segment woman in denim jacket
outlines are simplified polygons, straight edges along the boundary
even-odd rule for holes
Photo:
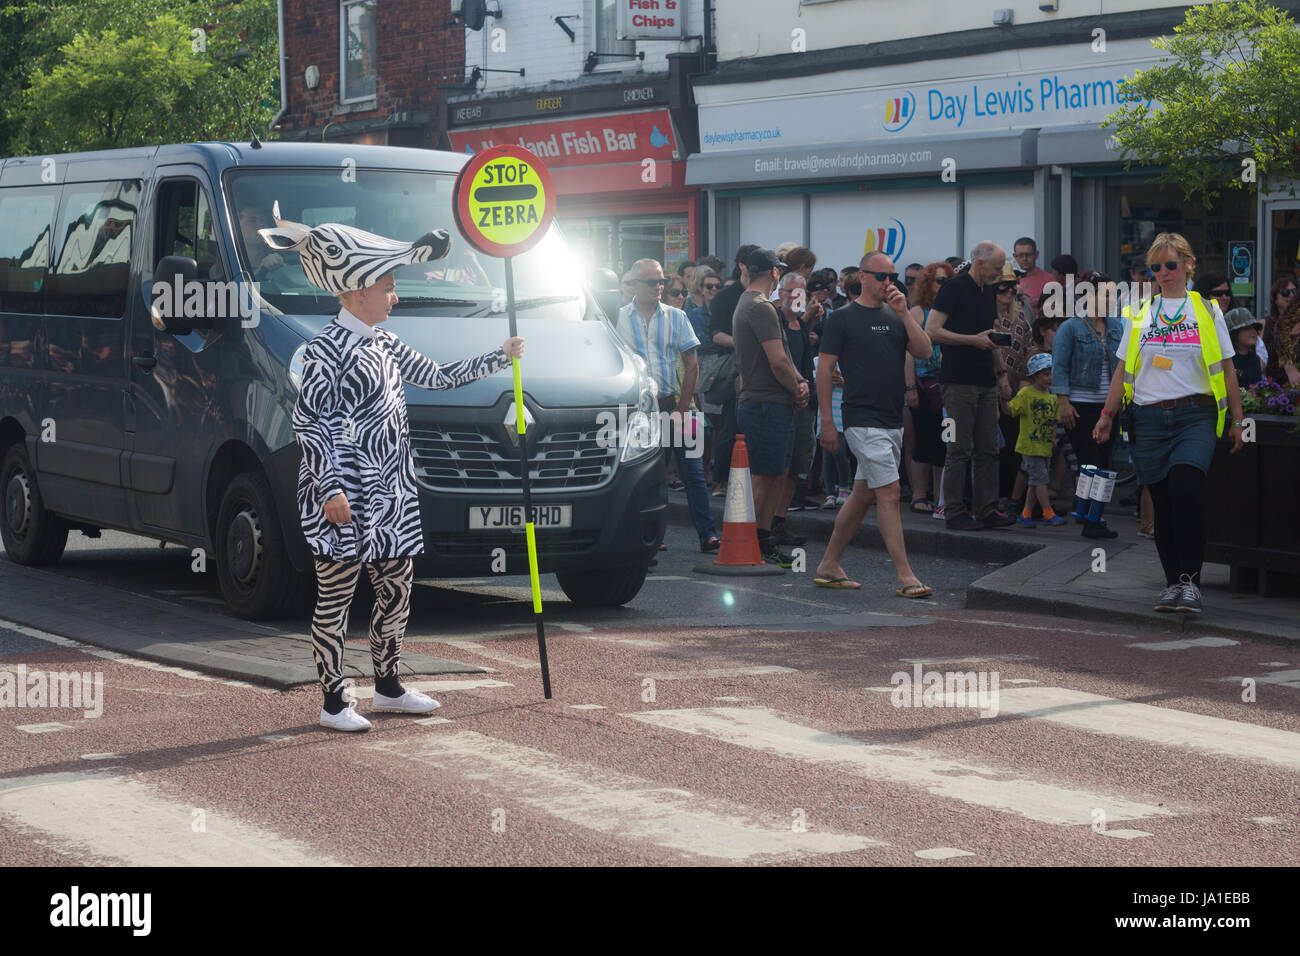
[[[1115,368],[1115,354],[1123,334],[1123,323],[1117,314],[1116,288],[1112,280],[1097,271],[1081,277],[1079,283],[1090,282],[1094,293],[1091,316],[1076,315],[1066,320],[1057,331],[1052,350],[1052,383],[1049,390],[1059,395],[1059,414],[1080,465],[1094,465],[1101,469],[1109,468],[1114,441],[1113,437],[1099,445],[1093,438],[1093,430],[1100,416]],[[1092,538],[1111,538],[1117,535],[1102,523],[1085,523],[1082,535]]]

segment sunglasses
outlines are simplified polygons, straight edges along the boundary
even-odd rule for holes
[[[666,280],[662,278],[657,279],[641,279],[635,280],[647,286],[662,286],[666,285]]]
[[[1213,289],[1210,293],[1212,297],[1230,297],[1232,294],[1229,288]]]
[[[1297,291],[1295,287],[1279,290],[1277,294],[1280,296],[1289,298],[1293,296]]]
[[[719,282],[709,282],[704,284],[704,288],[710,290],[719,290],[723,285]]]
[[[1003,283],[999,283],[995,286],[996,292],[1000,294],[1003,293],[1015,291],[1017,284],[1013,282],[1005,282]]]
[[[871,271],[860,273],[863,275],[868,275],[873,276],[876,280],[881,282],[890,281],[895,281],[898,277],[898,273],[894,272],[878,272]]]
[[[686,295],[686,291],[680,287],[676,287],[668,290],[667,294],[671,297],[682,297]]]
[[[1149,266],[1150,270],[1154,273],[1158,273],[1164,270],[1172,272],[1177,270],[1180,264],[1180,260],[1170,260],[1163,263],[1156,263]]]

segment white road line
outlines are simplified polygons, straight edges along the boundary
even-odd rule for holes
[[[1289,662],[1271,661],[1269,662],[1262,662],[1257,666],[1268,667],[1289,667]]]
[[[493,679],[468,679],[466,680],[439,680],[405,681],[401,685],[409,690],[416,690],[424,692],[438,692],[461,691],[485,688],[513,687],[513,684]],[[349,691],[357,699],[374,699],[374,686],[350,686]]]
[[[83,754],[80,759],[90,761],[100,761],[121,759],[121,755],[116,753],[107,752],[105,753],[95,753]]]
[[[441,717],[433,717],[429,718],[422,718],[414,721],[415,724],[424,725],[433,725],[448,724],[452,722],[450,719]]]
[[[1254,675],[1249,678],[1258,683],[1272,684],[1296,688],[1300,688],[1300,669],[1291,669],[1280,671],[1276,671],[1263,675]],[[1244,680],[1246,676],[1232,676],[1234,677],[1217,678],[1216,681],[1239,683]]]
[[[933,794],[1051,824],[1089,824],[1094,810],[1101,806],[1110,820],[1174,815],[1170,809],[1106,794],[1070,788],[1013,775],[1009,770],[951,759],[932,752],[895,744],[876,744],[795,723],[766,708],[706,708],[631,713],[622,715],[654,726],[704,736],[763,752],[829,768],[884,783],[895,783],[921,788]]]
[[[1136,739],[1154,744],[1235,758],[1261,761],[1291,770],[1300,770],[1300,733],[1113,698],[1057,687],[1003,689],[999,695],[999,714],[1038,718],[1095,733]]]
[[[990,625],[1002,628],[1021,630],[1046,631],[1104,637],[1115,637],[1131,639],[1139,635],[1134,633],[1107,632],[1065,627],[1023,624],[992,620],[950,617],[935,619],[964,623]]]
[[[529,660],[492,649],[483,644],[469,641],[443,641],[439,642],[459,649],[468,651],[498,662],[523,669],[540,670],[540,665],[537,661]]]
[[[607,709],[604,705],[588,704],[580,704],[576,705],[570,705],[570,709],[590,710],[603,709]]]
[[[0,817],[9,825],[46,834],[56,847],[77,858],[87,853],[119,860],[130,866],[307,866],[340,865],[335,860],[266,829],[236,820],[226,814],[210,809],[205,811],[205,833],[192,830],[193,806],[159,794],[141,782],[117,771],[84,771],[0,778]]]
[[[1152,651],[1164,651],[1181,650],[1202,647],[1222,647],[1239,645],[1239,641],[1217,637],[1202,637],[1176,640],[1130,643],[1127,647]]]
[[[794,832],[789,814],[761,811],[663,786],[658,783],[467,731],[436,733],[363,746],[367,749],[431,766],[473,780],[476,786],[576,826],[621,838],[645,840],[690,856],[736,861],[758,859],[790,861],[823,854],[850,852],[888,844],[855,834],[813,831]]]
[[[1015,678],[1013,679],[1005,679],[1001,680],[1001,683],[1010,684],[1036,684],[1041,682],[1037,680],[1021,678]]]
[[[663,672],[639,672],[635,676],[667,681],[676,680],[714,679],[741,676],[760,676],[776,674],[797,673],[796,669],[777,665],[756,665],[752,666],[709,668],[691,671]]]
[[[1099,831],[1101,835],[1113,838],[1124,839],[1135,839],[1152,836],[1152,833],[1134,829],[1121,829],[1117,830],[1105,830]]]
[[[95,647],[61,636],[5,620],[0,618],[0,625],[17,632],[64,648],[75,649],[81,652],[101,659],[117,661],[127,665],[169,674],[187,679],[219,683],[229,686],[252,690],[268,695],[277,694],[276,690],[232,679],[220,678],[187,669],[132,657],[120,652]]]
[[[259,739],[269,743],[276,743],[291,739],[295,735],[289,734],[271,734],[259,736]]]
[[[20,731],[31,734],[39,734],[55,732],[66,730],[75,729],[75,725],[58,722],[19,725],[15,725],[14,729]]]
[[[948,847],[939,847],[935,848],[915,851],[914,854],[917,858],[940,860],[974,855],[972,852]]]

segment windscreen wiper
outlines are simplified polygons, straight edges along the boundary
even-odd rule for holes
[[[582,297],[575,295],[554,295],[518,300],[514,303],[516,312],[549,305],[566,303],[578,300]],[[502,308],[489,307],[472,315],[501,314],[506,314],[505,302],[493,303],[493,307],[499,304]]]
[[[482,300],[475,300],[435,297],[401,297],[394,308],[399,309],[404,306],[433,306],[466,308],[482,305]]]

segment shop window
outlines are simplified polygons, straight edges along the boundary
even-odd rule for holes
[[[340,7],[341,36],[340,41],[340,101],[346,103],[372,99],[376,96],[377,62],[376,3],[372,0],[343,0]]]
[[[1101,268],[1114,275],[1127,277],[1129,262],[1136,260],[1143,261],[1154,237],[1161,232],[1178,232],[1187,238],[1196,256],[1198,274],[1212,271],[1224,274],[1228,272],[1229,244],[1255,237],[1256,208],[1253,197],[1244,191],[1227,190],[1208,211],[1196,199],[1185,201],[1181,188],[1154,184],[1147,181],[1120,181],[1111,181],[1107,205],[1114,224],[1106,231],[1113,241],[1107,244],[1106,263],[1079,263],[1086,268]]]
[[[596,44],[596,51],[603,53],[636,53],[636,41],[618,40],[617,18],[618,0],[595,0]],[[617,67],[624,66],[634,61],[619,58],[613,61],[602,61],[602,65]]]

